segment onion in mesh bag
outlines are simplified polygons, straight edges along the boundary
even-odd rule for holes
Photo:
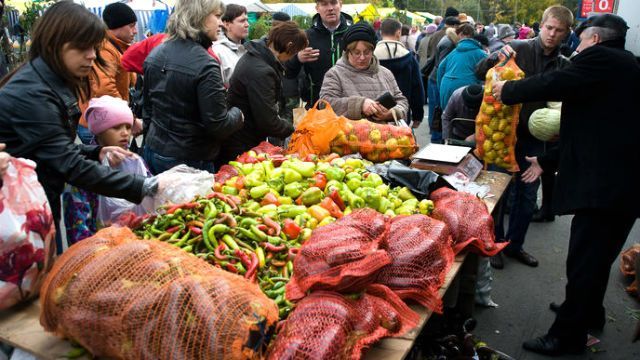
[[[274,302],[266,297],[257,286],[236,275],[214,268],[202,260],[172,245],[156,241],[138,240],[128,228],[112,228],[102,229],[94,236],[74,245],[58,259],[43,285],[40,299],[42,307],[40,322],[46,330],[75,340],[95,356],[122,359],[249,359],[263,357],[267,342],[278,319],[278,309]]]

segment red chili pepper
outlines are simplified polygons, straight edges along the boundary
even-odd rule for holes
[[[259,260],[257,255],[254,251],[251,254],[251,260],[250,264],[247,268],[247,271],[244,276],[252,281],[255,277],[256,272],[257,274],[257,269],[259,264]]]
[[[277,246],[267,242],[263,242],[259,244],[267,251],[270,252],[278,252],[283,251],[286,249],[286,245],[282,244]]]
[[[327,182],[327,178],[325,174],[321,172],[317,172],[314,176],[314,183],[315,184],[311,185],[319,188],[323,190],[325,189]]]
[[[179,230],[180,230],[181,226],[176,226],[169,228],[165,231],[168,233],[172,234]]]
[[[243,251],[238,249],[239,250],[235,250],[235,254],[240,260],[243,266],[245,266],[245,268],[249,268],[251,265],[251,260],[249,256]]]
[[[263,206],[271,204],[276,204],[274,205],[279,206],[280,204],[277,197],[271,191],[264,196],[262,202],[261,200],[261,205]]]
[[[193,234],[197,235],[201,235],[202,233],[202,229],[197,227],[191,226],[189,228]]]
[[[299,235],[302,230],[302,229],[294,220],[287,218],[284,221],[284,225],[283,230],[282,230],[289,239],[294,239],[298,238]]]
[[[340,209],[343,212],[346,207],[338,191],[334,189],[330,194],[329,196]]]
[[[280,224],[275,221],[268,216],[266,214],[264,217],[263,215],[263,220],[264,224],[268,226],[274,230],[275,232],[275,236],[279,236],[281,231],[281,227]]]
[[[260,224],[256,226],[257,228],[263,232],[266,232],[268,229],[267,225],[264,224]]]
[[[228,271],[232,273],[238,273],[238,269],[233,265],[230,263],[229,263],[225,266],[227,270]]]
[[[174,205],[170,207],[167,211],[167,214],[173,214],[174,212],[182,207],[182,204],[178,205]]]
[[[228,256],[221,254],[221,251],[225,250],[226,247],[224,243],[222,243],[215,249],[214,254],[214,255],[217,259],[222,260],[227,260],[228,258]]]
[[[295,201],[295,202],[297,205],[301,205],[303,204],[302,199],[302,195],[298,197]]]
[[[286,265],[286,261],[275,260],[271,260],[271,265],[275,266],[276,267],[285,267]]]
[[[343,214],[339,207],[330,197],[326,197],[320,202],[320,206],[324,208],[329,211],[330,215],[334,217],[340,219],[343,215]]]

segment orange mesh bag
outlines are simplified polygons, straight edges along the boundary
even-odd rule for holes
[[[278,310],[275,303],[262,294],[258,287],[238,276],[218,269],[172,245],[156,241],[138,240],[129,229],[112,227],[101,230],[94,236],[74,245],[60,257],[47,277],[41,291],[42,311],[40,321],[45,329],[75,340],[95,356],[122,359],[250,359],[262,357],[273,328],[278,319]]]
[[[379,274],[376,282],[387,286],[404,300],[411,299],[432,310],[438,312],[442,312],[442,302],[438,295],[439,288],[444,284],[445,277],[454,260],[454,254],[451,246],[452,242],[447,226],[442,222],[423,215],[412,215],[408,216],[398,216],[392,219],[388,240],[389,253],[394,261],[382,269]]]
[[[301,300],[285,322],[269,352],[269,359],[277,360],[296,359],[360,359],[367,348],[383,337],[402,335],[417,325],[419,316],[404,304],[401,299],[385,286],[376,284],[368,287],[365,293],[356,298],[344,296],[338,293],[326,291],[317,291]]]
[[[454,243],[453,248],[455,254],[459,253],[465,247],[469,246],[470,250],[486,256],[493,256],[502,250],[509,243],[495,243],[494,225],[493,220],[484,202],[475,196],[467,193],[457,191],[447,188],[441,188],[431,193],[430,197],[434,204],[435,208],[431,216],[436,219],[443,221],[449,228]]]
[[[390,159],[407,159],[418,150],[411,128],[371,122],[366,120],[347,120],[344,124],[344,128],[339,130],[336,136],[331,142],[331,146],[330,151],[341,155],[345,155],[355,153],[359,153],[365,158],[373,162],[383,162]]]
[[[515,157],[516,131],[518,123],[521,104],[509,106],[497,101],[492,93],[492,87],[495,82],[506,80],[516,80],[524,78],[525,74],[515,63],[515,54],[510,54],[501,49],[499,56],[500,62],[489,70],[486,75],[483,100],[478,114],[476,118],[476,155],[487,164],[494,164],[514,173],[519,170]]]
[[[308,291],[319,290],[325,290],[355,292],[359,291],[375,280],[378,270],[391,262],[391,258],[387,252],[386,240],[389,228],[388,218],[372,209],[360,209],[331,224],[316,228],[309,239],[304,243],[294,261],[294,273],[286,288],[286,297],[290,300],[300,300]]]
[[[310,110],[305,114],[292,135],[289,143],[287,153],[290,154],[298,154],[302,159],[310,154],[321,155],[330,153],[330,141],[335,138],[340,130],[343,129],[347,120],[345,117],[338,117],[326,100],[318,100]],[[317,109],[320,103],[324,103],[325,109]]]

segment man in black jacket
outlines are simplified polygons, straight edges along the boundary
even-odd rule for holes
[[[616,15],[606,14],[590,18],[579,28],[581,43],[571,65],[564,69],[542,74],[522,80],[496,84],[492,91],[506,104],[534,101],[554,100],[563,101],[559,147],[557,151],[543,156],[526,158],[533,165],[522,175],[523,181],[530,182],[536,180],[542,172],[558,171],[553,206],[557,214],[575,214],[572,221],[567,266],[566,300],[559,306],[552,303],[551,309],[557,311],[556,320],[546,335],[523,343],[524,348],[535,352],[552,355],[583,351],[588,329],[604,327],[605,321],[603,302],[612,263],[617,258],[636,219],[640,214],[640,189],[632,172],[634,166],[640,162],[640,152],[637,146],[637,136],[640,132],[637,110],[637,102],[640,91],[640,67],[630,52],[623,50],[627,28],[625,21]],[[614,137],[602,133],[607,129],[616,131]]]
[[[285,64],[286,72],[285,76],[290,79],[296,78],[303,67],[306,75],[300,97],[306,102],[306,109],[310,108],[318,100],[325,74],[342,56],[343,50],[340,46],[342,37],[346,31],[353,23],[353,19],[348,15],[341,12],[342,0],[316,0],[316,7],[317,13],[313,18],[313,25],[306,32],[309,43],[309,47],[300,52]]]

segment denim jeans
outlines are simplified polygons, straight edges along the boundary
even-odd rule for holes
[[[182,160],[175,158],[161,155],[151,150],[149,146],[145,146],[144,149],[143,157],[148,167],[152,174],[156,175],[172,168],[180,164],[184,164],[193,168],[207,171],[213,174],[215,173],[215,168],[212,161],[188,160]]]
[[[88,145],[92,144],[93,138],[94,140],[94,136],[89,130],[89,129],[81,125],[77,125],[77,135],[83,144]]]
[[[442,143],[442,135],[441,131],[436,131],[432,130],[435,107],[439,105],[439,94],[436,81],[429,79],[427,88],[428,110],[428,123],[430,128],[431,140],[432,143]]]

